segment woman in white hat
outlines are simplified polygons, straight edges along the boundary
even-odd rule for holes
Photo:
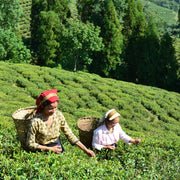
[[[104,123],[96,129],[94,131],[93,136],[92,147],[95,149],[100,150],[103,148],[109,149],[111,150],[115,149],[117,143],[119,139],[122,139],[125,143],[129,144],[133,143],[134,144],[139,144],[141,141],[141,139],[133,139],[124,132],[121,127],[119,123],[120,114],[114,109],[110,109],[112,110],[107,111],[104,115],[100,120],[101,123]]]

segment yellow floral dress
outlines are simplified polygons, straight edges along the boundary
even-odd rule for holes
[[[59,111],[57,109],[53,116],[53,121],[51,126],[48,126],[44,120],[43,122],[43,118],[41,113],[37,114],[32,118],[30,123],[29,128],[27,135],[27,147],[31,150],[35,150],[37,149],[39,145],[43,145],[51,143],[55,141],[59,138],[60,134],[60,128],[64,134],[72,145],[73,145],[78,141],[79,141],[75,135],[73,134],[66,121],[64,115]]]

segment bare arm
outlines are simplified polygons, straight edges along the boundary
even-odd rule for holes
[[[108,146],[104,146],[103,148],[113,150],[117,147],[109,145]]]
[[[79,140],[77,143],[76,141],[76,145],[85,152],[88,156],[93,157],[95,157],[95,153],[91,150],[87,149]]]
[[[40,150],[50,151],[51,150],[56,153],[60,153],[62,151],[62,147],[61,146],[57,146],[49,147],[44,145],[40,145],[36,148]]]
[[[141,141],[141,139],[132,139],[130,140],[129,141],[129,142],[135,144],[139,144]]]

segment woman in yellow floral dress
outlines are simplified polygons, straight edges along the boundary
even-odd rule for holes
[[[36,114],[31,120],[27,136],[27,145],[30,150],[34,151],[38,150],[53,151],[58,154],[58,153],[62,153],[64,150],[59,138],[60,134],[60,130],[62,131],[72,145],[76,145],[85,152],[88,156],[95,157],[95,155],[93,151],[86,148],[78,139],[72,132],[67,123],[62,113],[58,110],[57,110],[59,99],[57,95],[57,91],[56,89],[52,89],[47,91],[42,92],[38,99],[36,100],[37,110]]]

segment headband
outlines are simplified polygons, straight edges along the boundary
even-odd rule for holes
[[[37,109],[36,113],[40,113],[42,110],[41,106],[44,102],[48,100],[48,101],[52,103],[58,101],[59,101],[59,99],[57,95],[57,91],[56,89],[52,89],[47,91],[42,92],[40,96],[38,97],[36,101]]]
[[[112,121],[113,120],[117,117],[121,115],[114,109],[110,109],[112,110],[107,111],[104,115],[99,121],[100,122],[102,122],[106,120]]]
[[[58,99],[57,94],[53,93],[51,93],[46,96],[40,101],[39,105],[37,105],[37,107],[41,106],[44,102],[52,97],[57,97]],[[55,101],[54,100],[54,102],[55,102]]]

